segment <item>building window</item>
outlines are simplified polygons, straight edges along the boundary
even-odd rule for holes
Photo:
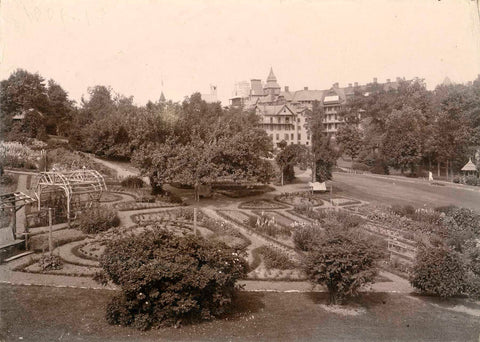
[[[301,139],[301,135],[302,134],[298,133],[298,141],[302,140]]]
[[[274,118],[270,117],[270,123],[273,123],[273,119]]]
[[[297,118],[297,122],[300,123],[301,121],[301,119],[299,118]]]
[[[289,140],[289,136],[286,132],[285,135],[285,140]]]
[[[291,136],[291,140],[294,140],[294,134],[292,132]]]
[[[277,133],[276,135],[276,139],[278,142],[279,138],[279,133]]]
[[[306,145],[309,145],[309,142],[307,140]]]
[[[287,123],[289,123],[289,119],[287,116],[285,119],[286,124]]]
[[[269,136],[273,141],[273,134],[270,134]]]
[[[281,118],[279,117],[278,116],[277,120],[280,125],[281,122]]]
[[[299,126],[297,126],[297,130],[300,131],[301,129],[301,127]]]
[[[307,140],[310,140],[310,135],[307,135]]]

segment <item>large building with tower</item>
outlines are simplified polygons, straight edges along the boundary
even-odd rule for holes
[[[338,83],[334,83],[330,89],[322,90],[311,90],[305,86],[303,90],[291,91],[287,85],[282,90],[271,68],[265,83],[258,79],[251,79],[250,83],[246,81],[239,82],[235,84],[233,95],[229,102],[231,106],[242,106],[247,109],[253,109],[261,118],[261,125],[272,139],[275,145],[283,141],[289,144],[296,144],[311,145],[311,137],[306,122],[306,118],[316,100],[323,107],[325,115],[324,122],[325,132],[334,136],[340,126],[345,124],[340,114],[342,108],[353,95],[355,91],[366,92],[366,85],[360,85],[356,82],[345,87],[340,87]],[[401,78],[393,82],[389,79],[380,85],[386,90],[397,88]],[[373,78],[373,83],[377,83],[377,79]]]

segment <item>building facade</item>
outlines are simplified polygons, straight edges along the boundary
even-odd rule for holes
[[[334,137],[339,128],[345,123],[340,113],[349,99],[354,96],[355,90],[368,95],[366,85],[350,84],[346,87],[339,87],[339,83],[334,83],[330,89],[324,90],[309,90],[307,86],[302,90],[290,91],[288,86],[285,86],[283,92],[279,85],[276,76],[271,68],[265,83],[258,79],[251,79],[250,84],[245,81],[236,83],[233,96],[230,100],[230,106],[243,107],[248,110],[253,109],[260,117],[260,124],[267,132],[276,146],[282,141],[293,144],[311,145],[311,138],[307,123],[307,118],[313,107],[313,103],[317,101],[322,107],[325,115],[324,122],[324,131]],[[385,90],[396,89],[400,80],[398,77],[396,82],[392,82],[388,78],[386,83],[380,84]],[[373,78],[373,83],[377,83],[377,79]]]

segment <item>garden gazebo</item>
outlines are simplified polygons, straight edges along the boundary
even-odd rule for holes
[[[51,171],[40,173],[35,188],[35,195],[38,201],[38,209],[40,212],[42,200],[42,195],[61,192],[65,195],[67,219],[69,223],[72,211],[81,210],[90,206],[96,202],[98,203],[103,192],[107,190],[103,176],[98,171],[84,168],[79,170],[64,172]]]
[[[476,175],[478,170],[477,169],[476,165],[471,161],[471,158],[470,158],[466,165],[460,170],[465,173],[466,176],[472,175]]]

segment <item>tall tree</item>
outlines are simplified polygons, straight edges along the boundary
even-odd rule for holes
[[[353,162],[357,158],[362,148],[363,139],[362,134],[358,127],[354,124],[345,124],[340,127],[337,132],[336,136],[336,140],[339,145],[342,152],[351,157]]]
[[[409,169],[413,173],[421,160],[424,147],[424,137],[423,130],[425,123],[421,112],[410,107],[405,107],[402,109],[393,111],[388,118],[382,140],[382,153],[387,159],[390,165],[403,171]]]
[[[325,114],[324,113],[323,108],[317,100],[313,104],[312,109],[307,118],[307,125],[312,137],[312,152],[313,164],[315,172],[313,174],[315,181],[324,182],[332,178],[332,170],[338,156],[338,148],[333,141],[330,135],[325,132],[324,123]]]

